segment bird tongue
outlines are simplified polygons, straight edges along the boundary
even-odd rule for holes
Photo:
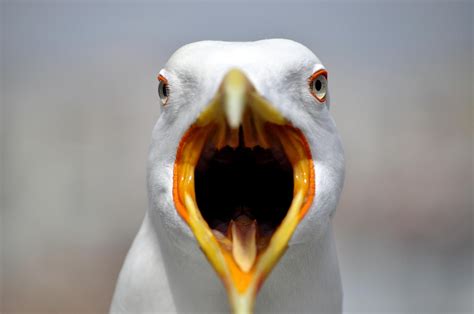
[[[247,272],[251,269],[255,262],[257,255],[259,246],[262,246],[262,243],[258,243],[258,239],[266,245],[266,238],[259,239],[257,233],[257,224],[256,220],[251,218],[244,214],[242,214],[230,221],[227,230],[227,235],[216,229],[211,230],[222,247],[231,254],[236,264],[242,271]]]
[[[240,215],[237,219],[230,221],[229,230],[232,241],[232,255],[236,263],[244,272],[248,272],[252,267],[255,261],[257,255],[256,234],[257,225],[255,220],[251,220],[247,215]]]

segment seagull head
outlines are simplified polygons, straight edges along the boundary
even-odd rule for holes
[[[151,210],[158,214],[160,226],[175,249],[190,253],[199,245],[202,252],[198,257],[212,266],[227,292],[231,306],[235,313],[250,312],[260,287],[290,245],[318,240],[324,232],[336,207],[344,177],[344,157],[341,143],[333,120],[329,112],[328,72],[318,58],[305,46],[290,40],[273,39],[253,42],[225,42],[205,41],[189,44],[176,51],[159,74],[158,91],[162,105],[161,113],[154,128],[148,166],[148,182]]]

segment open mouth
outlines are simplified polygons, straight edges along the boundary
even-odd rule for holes
[[[177,210],[189,226],[207,258],[225,285],[234,313],[251,313],[257,292],[266,277],[283,254],[294,231],[311,204],[315,193],[315,180],[311,153],[303,133],[286,121],[274,107],[262,98],[240,70],[231,70],[226,75],[216,96],[183,137],[178,148],[174,169],[173,196]]]
[[[232,252],[232,239],[243,240],[233,235],[238,231],[245,239],[249,238],[249,242],[240,243],[246,250],[251,252],[251,256],[244,260],[233,257],[243,270],[248,271],[257,255],[267,247],[271,237],[286,215],[293,198],[293,171],[290,163],[280,145],[275,145],[270,148],[264,148],[258,145],[252,147],[246,146],[242,128],[240,128],[238,147],[226,146],[219,150],[209,140],[201,155],[195,170],[195,188],[197,205],[203,217],[217,238]]]

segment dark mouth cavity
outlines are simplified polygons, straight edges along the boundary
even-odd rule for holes
[[[203,217],[211,228],[226,234],[230,221],[237,219],[240,215],[245,215],[252,220],[256,220],[259,234],[272,233],[284,219],[291,204],[293,196],[293,173],[292,168],[281,147],[273,147],[267,150],[259,146],[251,148],[244,146],[241,140],[239,146],[235,148],[226,146],[219,150],[208,144],[202,152],[195,171],[195,189],[197,205]]]

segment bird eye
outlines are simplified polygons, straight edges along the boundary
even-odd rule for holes
[[[161,75],[160,74],[158,78],[159,82],[158,89],[158,94],[161,101],[163,105],[166,105],[169,95],[169,88],[168,83],[166,78],[165,78]]]
[[[312,93],[319,102],[324,102],[326,97],[327,91],[327,73],[325,70],[321,70],[312,75],[310,79],[310,88]]]

